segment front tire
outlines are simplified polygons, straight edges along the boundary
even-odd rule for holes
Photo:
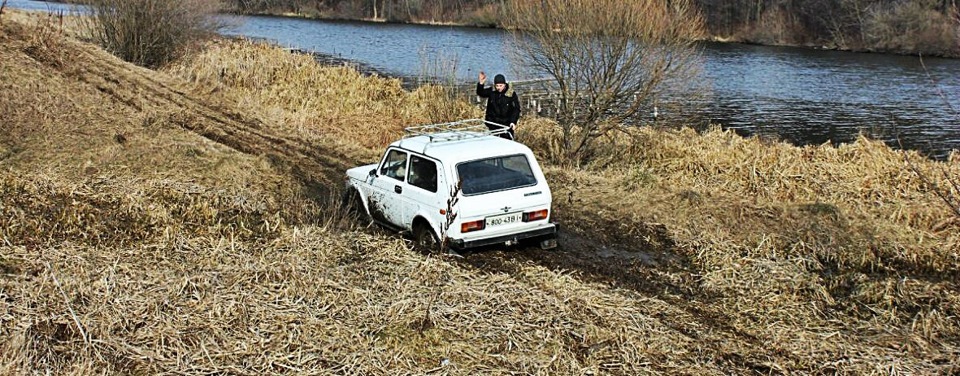
[[[341,196],[341,203],[342,209],[348,218],[361,225],[368,225],[371,220],[363,204],[362,199],[359,193],[356,189],[349,189]]]
[[[363,208],[359,192],[355,189],[352,188],[347,190],[342,194],[341,199],[341,205],[347,210],[351,213],[361,211]]]

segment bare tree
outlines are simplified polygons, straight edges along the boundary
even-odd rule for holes
[[[223,26],[215,17],[218,6],[217,2],[202,0],[94,0],[90,5],[91,16],[87,19],[89,32],[95,40],[105,48],[124,60],[143,66],[153,68],[163,65],[179,56],[187,46],[200,39],[211,35]]]
[[[564,148],[569,162],[579,162],[594,140],[650,109],[649,101],[670,85],[689,83],[699,71],[700,55],[694,42],[702,33],[702,18],[693,8],[689,0],[633,0],[515,0],[505,3],[507,26],[514,33],[520,65],[534,74],[554,81],[558,97],[557,120],[562,127]]]

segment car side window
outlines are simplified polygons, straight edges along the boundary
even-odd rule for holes
[[[404,181],[406,174],[407,153],[392,148],[388,153],[379,171],[380,175],[388,176],[397,180]]]
[[[408,182],[412,185],[431,192],[437,192],[437,167],[435,162],[415,155],[410,157],[410,172],[408,178]]]

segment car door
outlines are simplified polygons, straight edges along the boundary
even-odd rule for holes
[[[377,172],[370,183],[373,188],[369,200],[369,209],[371,217],[377,221],[399,229],[405,229],[404,213],[406,205],[404,195],[407,186],[406,182],[409,160],[409,153],[403,150],[392,148],[387,150],[383,159],[378,167]]]
[[[405,197],[404,223],[411,223],[417,214],[421,213],[437,226],[440,215],[440,209],[446,209],[446,202],[442,198],[445,191],[439,163],[423,155],[411,154],[409,158],[409,171],[407,179],[408,188],[405,192]]]

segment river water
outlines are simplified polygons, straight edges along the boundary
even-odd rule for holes
[[[702,47],[705,96],[685,102],[667,112],[660,110],[661,119],[678,120],[693,125],[719,124],[746,136],[759,135],[782,139],[798,145],[850,142],[861,133],[883,140],[893,147],[917,150],[940,160],[954,150],[960,150],[960,60],[916,57],[735,44],[704,43]],[[342,21],[324,21],[262,16],[225,17],[232,26],[223,33],[267,40],[283,46],[311,51],[353,61],[384,74],[405,77],[441,76],[448,81],[467,84],[475,80],[478,71],[506,74],[510,80],[528,79],[504,57],[511,46],[509,34],[501,30],[463,27],[411,25]],[[55,4],[26,0],[11,0],[7,6],[41,10],[70,8]]]

